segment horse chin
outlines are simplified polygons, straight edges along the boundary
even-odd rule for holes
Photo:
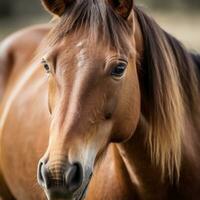
[[[50,192],[46,191],[45,191],[47,199],[50,200],[74,200],[76,199],[71,196],[73,195],[61,194],[63,195],[57,194],[53,194],[53,196]]]

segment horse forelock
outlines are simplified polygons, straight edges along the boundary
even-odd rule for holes
[[[129,51],[133,50],[131,44],[130,39],[133,34],[133,29],[130,22],[124,19],[115,13],[112,8],[108,5],[107,1],[89,0],[87,1],[83,0],[78,1],[60,17],[62,18],[57,19],[57,25],[53,29],[49,35],[48,40],[51,47],[67,36],[80,38],[78,37],[86,38],[89,44],[93,45],[96,43],[104,42],[104,44],[109,46],[120,52],[121,51]]]

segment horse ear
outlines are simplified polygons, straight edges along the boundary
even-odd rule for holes
[[[60,16],[64,13],[67,7],[68,6],[74,1],[72,0],[41,0],[44,7],[47,11],[53,14]]]
[[[133,8],[134,2],[134,0],[108,0],[109,3],[115,12],[125,19],[127,19],[129,16]]]

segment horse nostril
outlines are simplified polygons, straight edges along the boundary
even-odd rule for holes
[[[67,185],[69,191],[72,192],[76,191],[81,185],[83,180],[83,173],[81,165],[78,163],[75,164],[70,166],[68,170],[66,171],[65,176],[66,185]]]
[[[38,174],[37,176],[39,184],[46,188],[47,190],[50,186],[50,182],[49,181],[47,169],[44,162],[40,161],[38,165]]]

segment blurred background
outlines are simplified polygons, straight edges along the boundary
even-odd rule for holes
[[[163,28],[183,42],[189,49],[192,49],[200,52],[200,0],[169,0],[165,1],[159,0],[137,0],[137,4],[143,6],[147,13],[154,17],[154,18]],[[41,5],[40,0],[0,0],[0,41],[9,34],[19,29],[33,24],[44,23],[48,22],[52,18],[49,14],[44,11]]]

